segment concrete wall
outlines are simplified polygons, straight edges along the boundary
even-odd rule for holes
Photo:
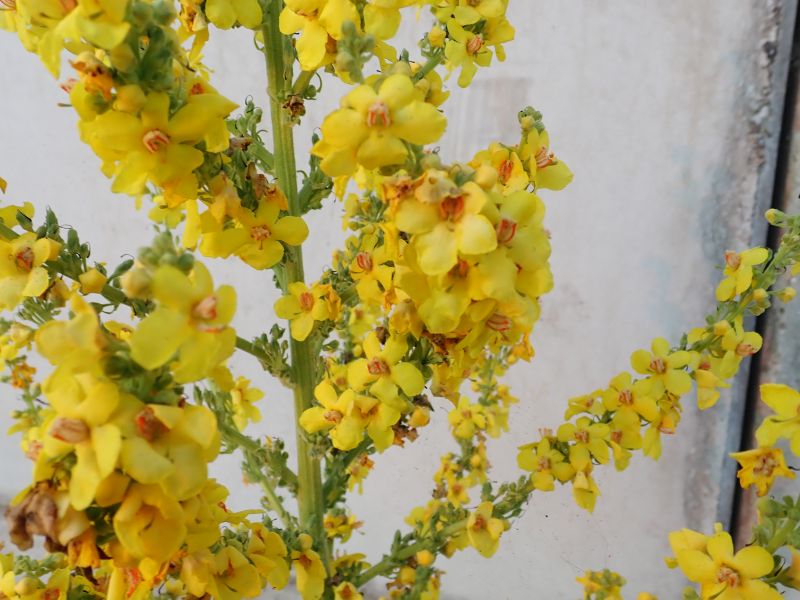
[[[796,7],[795,0],[773,0],[644,2],[637,0],[550,2],[513,0],[509,11],[519,39],[508,47],[508,62],[480,75],[467,92],[456,88],[446,106],[450,127],[441,146],[445,159],[466,159],[491,140],[516,141],[516,110],[529,103],[543,112],[556,151],[576,173],[574,184],[557,196],[544,194],[552,236],[555,289],[543,302],[543,316],[532,340],[538,352],[532,364],[515,367],[509,378],[523,401],[513,411],[512,433],[491,447],[497,480],[516,476],[516,446],[535,437],[538,427],[559,425],[568,398],[598,388],[627,366],[630,353],[660,334],[676,341],[682,331],[699,324],[713,305],[713,291],[723,251],[765,242],[762,212],[770,205],[789,53]],[[597,471],[603,494],[592,517],[575,507],[568,489],[536,496],[490,563],[469,550],[444,563],[447,600],[569,598],[580,596],[574,578],[586,569],[613,568],[629,577],[629,594],[646,589],[666,598],[677,597],[685,582],[664,567],[668,531],[685,526],[708,529],[731,516],[735,466],[725,455],[739,443],[747,370],[714,410],[699,415],[689,399],[678,435],[665,440],[665,453],[658,466],[641,457],[621,475],[608,468]],[[129,199],[113,197],[92,153],[77,140],[73,111],[56,106],[66,98],[33,56],[27,55],[11,35],[0,35],[0,115],[0,174],[10,182],[10,199],[54,207],[64,224],[77,225],[99,259],[114,261],[150,240],[152,229]],[[365,484],[365,496],[352,498],[353,511],[367,523],[349,545],[377,559],[411,507],[425,501],[438,461],[431,458],[451,447],[443,409],[417,442],[403,452],[393,448],[377,459],[377,469]],[[265,105],[263,65],[244,31],[216,35],[206,52],[218,89],[235,100],[250,95]],[[216,263],[217,279],[240,286],[240,308],[235,325],[246,333],[269,328],[269,309],[276,295],[266,274],[259,280],[242,265]],[[261,431],[291,440],[291,401],[285,390],[262,377],[255,363],[237,358],[234,366],[266,390]],[[338,222],[340,207],[332,202],[310,218],[309,273],[318,272],[342,237]],[[27,482],[28,468],[11,440],[2,440],[1,498],[7,498]],[[234,489],[233,507],[254,503],[258,491],[242,486],[231,457],[220,461],[216,475]],[[298,135],[306,140],[336,102],[340,85],[326,84],[326,100],[311,108]],[[12,409],[14,395],[5,391],[3,413]]]

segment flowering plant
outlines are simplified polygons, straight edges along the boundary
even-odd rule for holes
[[[800,218],[770,211],[768,221],[786,230],[779,248],[727,252],[716,312],[674,344],[661,338],[631,356],[632,371],[614,376],[606,387],[569,401],[564,423],[519,449],[520,479],[499,485],[490,481],[486,440],[504,434],[515,397],[499,380],[512,364],[533,358],[530,336],[539,315],[539,299],[553,287],[541,192],[559,191],[573,179],[568,166],[554,154],[541,114],[528,106],[519,112],[520,140],[495,143],[464,162],[447,162],[432,147],[446,130],[444,74],[458,72],[457,85],[465,87],[515,37],[503,0],[22,0],[4,0],[0,21],[58,77],[66,55],[75,74],[63,86],[77,115],[79,136],[95,152],[114,191],[148,200],[159,231],[151,244],[114,268],[90,261],[89,245],[50,210],[40,222],[29,203],[0,208],[0,360],[22,402],[12,429],[33,466],[32,480],[6,511],[11,539],[23,552],[40,536],[50,554],[42,561],[19,554],[0,555],[0,597],[27,599],[253,598],[267,588],[284,588],[293,576],[302,599],[358,600],[366,583],[386,577],[386,598],[438,599],[442,573],[435,560],[470,547],[489,558],[532,494],[570,485],[577,504],[591,512],[600,493],[592,473],[608,463],[623,471],[636,451],[657,460],[663,435],[677,431],[682,398],[696,387],[700,409],[712,408],[744,360],[761,349],[761,336],[746,329],[747,318],[795,295],[791,288],[773,289],[780,273],[800,265]],[[779,598],[778,586],[800,587],[800,561],[787,566],[778,551],[800,546],[800,500],[764,500],[753,545],[735,552],[730,536],[720,529],[710,536],[687,530],[671,534],[673,559],[704,598]],[[360,523],[346,503],[388,448],[413,443],[422,427],[448,428],[455,442],[434,477],[431,499],[413,511],[379,560],[339,551]],[[262,137],[263,110],[248,99],[241,108],[215,90],[200,57],[214,29],[250,29],[267,67],[270,141]],[[765,497],[775,477],[794,477],[776,443],[784,437],[800,455],[799,394],[780,385],[767,385],[763,400],[776,411],[758,430],[758,448],[733,455],[741,464],[740,481]],[[200,257],[241,260],[256,271],[271,271],[281,295],[273,315],[289,324],[245,337],[233,329],[237,290],[215,283]],[[246,427],[260,418],[261,391],[226,365],[233,353],[247,354],[295,395],[297,461],[291,461],[281,439],[251,437]],[[319,277],[306,279],[302,247],[310,233],[303,217],[334,197],[343,202],[348,239]],[[297,170],[293,132],[327,76],[351,86],[314,137],[307,171]],[[226,488],[208,476],[208,466],[220,453],[240,453],[244,478],[262,489],[262,507],[237,513],[226,508]],[[419,43],[418,58],[391,45],[405,11],[428,8],[434,24]],[[589,572],[579,579],[588,598],[618,598],[624,579],[610,572]],[[48,365],[42,377],[28,359],[36,351]],[[290,512],[284,497],[295,496],[298,512]]]

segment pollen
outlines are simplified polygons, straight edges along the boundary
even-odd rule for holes
[[[150,153],[155,153],[167,146],[170,142],[170,137],[165,133],[157,129],[150,130],[143,136],[142,141],[144,145]]]
[[[392,123],[391,115],[389,107],[383,101],[375,101],[369,108],[367,113],[366,122],[367,126],[371,128],[376,127],[389,127]]]
[[[385,375],[391,372],[390,368],[386,362],[379,358],[373,358],[368,362],[367,367],[370,374],[375,375]]]
[[[22,271],[29,272],[32,270],[35,256],[32,247],[26,246],[19,250],[14,257],[16,266]]]
[[[510,243],[515,237],[517,229],[517,222],[507,218],[503,218],[497,223],[496,229],[497,239],[499,243],[506,244]]]
[[[269,228],[265,225],[258,225],[251,228],[250,232],[250,236],[253,240],[258,241],[263,241],[272,238],[272,233]]]

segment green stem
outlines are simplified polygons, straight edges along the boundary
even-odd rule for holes
[[[316,75],[316,69],[311,71],[301,71],[291,88],[293,94],[302,96],[305,92],[314,76]]]
[[[264,41],[264,54],[266,59],[276,176],[280,187],[287,199],[291,216],[303,216],[297,191],[297,174],[291,116],[282,106],[292,91],[292,52],[287,38],[281,34],[279,27],[279,16],[283,6],[283,0],[270,2],[262,30]],[[331,562],[323,522],[325,510],[320,463],[298,422],[296,429],[298,468],[298,501],[300,526],[311,534],[326,566]],[[316,381],[316,361],[311,344],[307,341],[300,342],[292,338],[290,344],[291,359],[294,384],[294,398],[296,419],[313,404],[313,391]],[[285,290],[291,283],[304,281],[303,255],[300,246],[289,246],[282,284]]]
[[[434,70],[437,66],[441,64],[444,59],[444,51],[440,51],[430,57],[420,70],[415,73],[413,77],[414,81],[420,81],[429,73]]]
[[[429,550],[434,553],[447,542],[447,540],[466,528],[467,520],[463,519],[444,528],[433,537],[425,538],[407,546],[391,555],[385,557],[379,562],[362,573],[357,579],[355,585],[360,587],[376,577],[383,575],[390,572],[401,562],[411,557],[418,552],[422,550]]]
[[[221,433],[224,439],[237,447],[242,453],[249,473],[261,487],[264,494],[264,498],[269,506],[279,517],[287,529],[292,529],[294,525],[292,517],[285,508],[272,483],[264,474],[262,461],[258,457],[259,452],[264,449],[259,442],[245,435],[233,427],[221,425]]]
[[[787,521],[775,534],[768,545],[766,546],[766,550],[772,554],[785,545],[786,541],[798,525],[797,520],[788,518]]]

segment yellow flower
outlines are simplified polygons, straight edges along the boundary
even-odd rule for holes
[[[290,572],[287,560],[287,549],[282,539],[276,532],[267,530],[261,523],[248,524],[250,531],[250,537],[247,548],[247,556],[254,565],[263,579],[275,589],[283,589],[289,581]]]
[[[303,600],[317,600],[322,597],[325,586],[326,573],[325,568],[319,556],[312,548],[312,538],[307,534],[303,533],[298,537],[299,549],[291,551],[291,558],[295,568],[297,587]]]
[[[499,540],[501,535],[505,530],[505,524],[503,520],[493,517],[493,506],[491,502],[484,502],[479,505],[475,511],[470,514],[467,521],[467,534],[470,544],[483,556],[489,558],[494,554],[499,546]]]
[[[15,3],[21,15],[25,32],[19,31],[21,38],[38,38],[29,49],[37,52],[45,65],[54,76],[58,77],[60,65],[60,53],[65,46],[71,49],[85,47],[81,42],[85,40],[93,46],[107,50],[111,50],[123,42],[130,29],[130,25],[125,19],[128,1],[100,0],[72,0],[68,2],[54,2],[50,0],[27,0]]]
[[[575,470],[566,460],[564,455],[556,449],[551,447],[550,438],[544,438],[539,442],[521,447],[516,460],[520,468],[532,472],[531,481],[535,489],[543,491],[553,491],[555,479],[563,483],[575,477]]]
[[[159,486],[135,484],[129,488],[113,519],[114,533],[121,544],[132,557],[139,560],[146,559],[160,565],[171,559],[183,544],[187,532],[183,510],[179,502],[175,499],[165,494]]]
[[[366,357],[354,360],[348,365],[347,380],[354,390],[359,391],[368,387],[370,393],[382,401],[391,404],[397,397],[399,387],[410,399],[423,391],[425,383],[423,375],[412,363],[401,361],[409,349],[405,336],[391,335],[382,348],[376,332],[370,331],[362,345]]]
[[[719,399],[720,395],[719,389],[731,387],[715,372],[710,363],[707,362],[696,369],[693,373],[697,387],[698,407],[703,410],[713,407]]]
[[[280,16],[280,31],[287,36],[301,31],[296,43],[298,59],[303,71],[312,71],[332,60],[336,52],[329,49],[329,39],[336,40],[341,39],[343,22],[349,21],[359,25],[360,20],[356,7],[350,0],[286,0],[284,8]]]
[[[608,425],[600,423],[594,423],[587,417],[580,417],[574,424],[570,423],[561,424],[557,432],[557,437],[560,442],[571,442],[570,448],[569,461],[576,471],[582,471],[591,465],[592,456],[600,463],[606,463],[609,459],[608,442],[610,438],[610,431]]]
[[[767,550],[758,546],[749,546],[734,554],[733,541],[728,533],[721,531],[708,538],[706,550],[687,549],[679,550],[676,557],[679,566],[689,580],[701,584],[701,595],[702,599],[729,600],[780,600],[783,596],[773,588],[758,579],[772,572],[774,566],[773,557]]]
[[[115,421],[123,430],[123,440],[120,457],[120,464],[125,473],[140,483],[147,484],[159,484],[166,494],[179,500],[187,500],[201,491],[207,482],[208,464],[217,456],[220,438],[214,414],[206,407],[187,404],[182,407],[154,404],[145,404],[129,395],[123,395],[121,399],[121,413]]]
[[[445,0],[446,6],[434,9],[436,16],[440,21],[445,22],[452,16],[461,26],[473,25],[482,20],[495,19],[501,17],[505,14],[507,6],[507,0]],[[444,2],[433,2],[440,5]]]
[[[376,169],[384,166],[402,164],[406,159],[408,152],[405,143],[423,145],[435,142],[443,134],[447,120],[433,105],[419,100],[412,80],[406,74],[396,74],[383,79],[376,92],[371,85],[360,85],[342,99],[342,107],[326,117],[321,126],[322,138],[312,149],[312,154],[322,158],[321,167],[325,173],[333,177],[353,174],[359,164],[367,169]]]
[[[6,333],[0,335],[0,370],[4,370],[7,366],[7,362],[17,357],[22,349],[30,346],[33,331],[24,325],[13,323]],[[23,362],[17,364],[12,368],[21,369],[23,374],[32,369],[31,375],[35,372],[34,368],[27,365]]]
[[[417,4],[419,0],[369,0],[364,9],[365,32],[374,36],[379,40],[387,40],[393,37],[397,31],[401,21],[400,9]]]
[[[458,86],[467,87],[471,82],[477,72],[478,67],[487,67],[491,62],[493,55],[485,41],[484,34],[472,32],[466,29],[455,19],[451,19],[447,23],[449,38],[445,45],[445,55],[448,61],[448,65],[450,69],[462,68],[458,80]]]
[[[25,233],[10,241],[0,240],[0,309],[10,310],[16,307],[24,298],[39,296],[45,292],[50,282],[49,274],[43,264],[47,261],[56,257],[61,247],[53,247],[54,242],[45,238],[36,239],[36,233]]]
[[[385,292],[391,289],[394,268],[386,263],[392,260],[392,256],[388,252],[385,245],[378,246],[378,237],[372,233],[364,236],[360,241],[358,248],[358,252],[348,267],[352,278],[356,283],[356,289],[360,299],[365,302],[381,303]]]
[[[352,584],[348,582],[344,582],[334,588],[334,600],[363,600],[363,595],[359,593],[356,587]]]
[[[800,589],[800,552],[794,548],[790,548],[791,556],[791,564],[789,568],[786,572],[786,576],[790,585],[795,589]]]
[[[10,228],[17,226],[17,214],[21,213],[31,219],[34,217],[34,207],[29,201],[22,205],[7,205],[0,208],[0,222]]]
[[[718,371],[720,376],[727,379],[731,378],[738,372],[741,361],[745,358],[751,356],[761,350],[763,341],[761,336],[755,332],[744,332],[740,319],[726,332],[722,338],[721,343],[722,348],[725,352],[718,366]]]
[[[256,423],[261,421],[261,413],[254,403],[264,397],[264,393],[259,389],[250,387],[250,381],[244,377],[239,377],[230,392],[234,415],[233,416],[234,422],[239,429],[243,431],[249,423]]]
[[[279,217],[280,208],[276,202],[261,201],[255,213],[242,207],[235,216],[241,227],[237,227],[208,232],[203,237],[200,248],[204,255],[212,257],[227,257],[234,253],[252,267],[258,269],[264,269],[272,267],[282,259],[284,254],[283,243],[294,246],[301,244],[308,237],[308,228],[302,218],[294,216]]]
[[[568,407],[564,414],[564,419],[567,420],[578,414],[587,413],[594,416],[599,416],[605,413],[606,409],[601,398],[604,392],[601,390],[595,390],[593,392],[572,398],[568,399]]]
[[[50,426],[43,450],[44,455],[56,458],[62,456],[71,450],[75,452],[76,462],[71,471],[69,485],[70,502],[75,509],[83,510],[93,502],[103,480],[112,474],[117,465],[121,453],[122,437],[119,426],[111,421],[119,402],[119,392],[112,382],[96,379],[88,374],[76,377],[64,369],[57,369],[45,383],[43,391],[59,415]]]
[[[658,407],[655,399],[650,396],[650,389],[649,382],[642,380],[634,382],[630,373],[624,372],[613,378],[609,384],[609,388],[602,393],[603,404],[607,410],[613,411],[630,412],[650,422],[656,420],[658,416]]]
[[[666,391],[676,396],[681,396],[687,393],[691,388],[691,377],[683,369],[689,362],[691,357],[689,353],[685,351],[670,352],[669,342],[663,338],[656,338],[652,343],[652,353],[645,350],[637,350],[631,356],[631,366],[639,373],[647,375],[651,386],[650,391],[653,397],[658,398]]]
[[[468,478],[458,478],[451,476],[447,476],[446,487],[447,491],[446,498],[449,503],[457,507],[467,504],[470,500],[468,492],[471,482]]]
[[[139,116],[115,110],[107,111],[92,121],[83,124],[84,137],[96,152],[110,167],[115,176],[112,191],[136,195],[143,193],[148,180],[164,188],[166,194],[192,200],[197,194],[197,180],[192,172],[204,162],[203,152],[194,146],[203,141],[208,152],[221,152],[228,147],[229,136],[224,119],[237,105],[215,93],[192,94],[184,105],[170,115],[170,100],[166,93],[154,92],[149,95]]]
[[[363,454],[351,463],[351,464],[347,469],[348,479],[347,483],[349,492],[357,487],[360,495],[363,491],[363,481],[371,471],[374,466],[374,463],[367,454]]]
[[[420,269],[427,275],[444,275],[458,264],[459,256],[477,256],[492,252],[498,245],[495,228],[482,211],[487,201],[487,196],[476,183],[469,182],[460,188],[452,184],[444,173],[429,172],[424,175],[424,181],[415,192],[415,196],[401,201],[396,210],[395,221],[399,230],[413,235],[412,244],[415,250]]]
[[[627,466],[631,456],[631,450],[636,450],[642,448],[643,442],[640,430],[640,421],[639,417],[635,412],[631,411],[620,410],[615,413],[613,418],[609,423],[609,443],[612,449],[617,470],[624,470]]]
[[[600,495],[600,491],[591,474],[591,464],[586,470],[577,472],[573,481],[573,496],[578,506],[592,513],[595,506],[597,497]]]
[[[100,566],[100,559],[98,550],[95,529],[89,528],[82,534],[74,538],[68,543],[67,550],[69,564],[73,567],[92,568],[96,568]]]
[[[102,334],[97,314],[91,305],[78,294],[73,294],[70,299],[70,307],[75,316],[68,321],[50,321],[39,328],[35,336],[36,346],[39,353],[51,363],[60,367],[50,376],[54,378],[67,374],[87,372],[99,374],[99,367],[105,346],[105,340]],[[45,382],[45,391],[51,395],[50,402],[57,402],[53,396],[62,393],[71,394],[71,385],[51,384]]]
[[[256,598],[261,592],[260,578],[255,566],[238,550],[231,546],[226,546],[214,554],[214,591],[210,594],[213,598],[221,600],[239,600],[243,598]]]
[[[665,558],[665,563],[669,568],[674,569],[679,565],[674,557],[682,550],[697,550],[705,553],[706,547],[709,537],[701,533],[685,528],[677,531],[670,532],[668,538],[671,549],[673,553],[673,557]],[[720,531],[721,529],[721,524],[717,524]]]
[[[275,313],[280,318],[289,320],[292,337],[296,340],[303,341],[308,338],[314,327],[315,321],[323,321],[335,318],[335,313],[330,303],[331,294],[336,295],[327,285],[316,284],[311,288],[301,282],[295,282],[288,285],[289,294],[277,300],[274,306]]]
[[[109,566],[111,573],[108,579],[108,588],[106,594],[107,600],[147,600],[150,596],[152,589],[152,582],[146,580],[139,569],[135,567],[125,567]]]
[[[481,431],[487,429],[487,418],[485,412],[484,407],[479,404],[471,404],[468,396],[461,396],[456,407],[453,408],[448,415],[448,420],[453,429],[453,433],[455,437],[463,439],[471,439],[477,431]]]
[[[337,538],[344,542],[348,541],[352,534],[353,530],[357,529],[363,525],[354,515],[328,513],[324,519],[324,526],[327,537],[332,539]]]
[[[177,354],[177,361],[171,366],[176,382],[183,383],[199,380],[207,375],[233,352],[236,336],[234,330],[228,326],[236,308],[236,292],[231,286],[222,286],[214,290],[213,281],[206,267],[196,262],[190,277],[172,266],[160,266],[153,276],[152,292],[158,307],[140,323],[130,339],[131,353],[134,360],[146,369],[155,369],[167,363]]]
[[[210,22],[222,29],[229,29],[237,22],[241,25],[250,29],[254,29],[260,26],[262,21],[262,13],[260,5],[257,0],[207,0],[204,9],[205,14]]]
[[[719,284],[716,290],[717,300],[724,301],[732,299],[737,295],[741,294],[751,287],[753,279],[753,266],[764,263],[769,258],[769,251],[764,248],[752,248],[739,253],[728,251],[725,255],[725,266],[724,273],[725,277]]]
[[[207,548],[203,548],[182,558],[181,562],[180,577],[181,582],[185,586],[185,590],[194,596],[201,597],[213,590],[213,579],[214,557]]]
[[[533,128],[528,135],[521,153],[521,159],[527,162],[530,178],[536,189],[543,188],[557,191],[564,188],[572,181],[573,175],[569,168],[562,160],[558,159],[550,149],[549,135],[547,131]]]
[[[746,488],[755,485],[759,496],[766,496],[776,477],[782,476],[791,479],[795,479],[795,474],[787,466],[781,449],[772,447],[761,447],[754,449],[730,454],[730,456],[739,462],[741,467],[737,474],[741,487]]]
[[[760,446],[773,446],[779,438],[785,438],[790,440],[790,446],[792,451],[796,456],[800,456],[800,394],[788,386],[779,384],[765,384],[760,386],[761,400],[777,413],[766,418],[756,432],[757,441]]]
[[[470,165],[477,169],[486,166],[490,167],[502,192],[507,193],[523,190],[528,187],[530,180],[517,152],[498,143],[491,143],[489,148],[476,154]]]
[[[299,423],[307,432],[329,431],[334,447],[345,451],[356,447],[363,438],[365,425],[354,413],[353,407],[356,397],[355,392],[351,389],[345,390],[341,395],[337,394],[336,390],[328,381],[324,380],[316,386],[314,393],[315,397],[321,406],[314,406],[304,411],[299,419]]]

